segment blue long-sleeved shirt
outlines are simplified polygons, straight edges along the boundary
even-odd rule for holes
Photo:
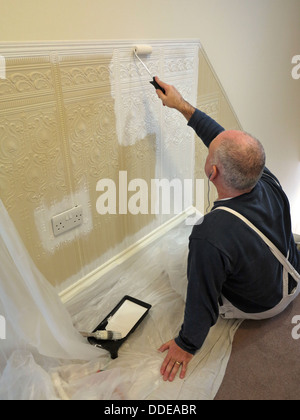
[[[247,313],[257,313],[266,311],[276,306],[281,300],[283,295],[282,278],[282,267],[266,245],[253,230],[233,215],[221,210],[212,212],[205,216],[202,223],[194,227],[190,237],[188,267],[188,288],[184,322],[179,335],[175,340],[182,349],[192,354],[202,347],[210,329],[217,321],[219,314],[219,299],[222,294],[237,308]],[[265,169],[261,179],[251,192],[229,200],[215,202],[213,210],[221,206],[227,206],[242,214],[254,224],[260,230],[286,255],[290,252],[289,260],[298,271],[300,271],[300,254],[294,241],[292,233],[289,201],[278,181],[269,170]],[[193,128],[207,147],[225,129],[203,112],[196,110],[188,125]],[[290,278],[291,288],[294,288],[294,280]]]

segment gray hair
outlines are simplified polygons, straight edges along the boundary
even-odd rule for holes
[[[238,191],[242,191],[254,188],[262,176],[266,161],[266,157],[264,149],[260,141],[249,134],[241,131],[241,136],[243,136],[243,142],[236,142],[229,138],[224,137],[224,138],[216,151],[214,158],[221,171],[225,183],[227,187],[234,189]]]

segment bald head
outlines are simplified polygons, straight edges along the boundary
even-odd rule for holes
[[[264,149],[261,143],[249,134],[241,131],[232,130],[223,132],[214,139],[210,146],[211,163],[217,166],[224,183],[229,188],[238,191],[244,191],[254,188],[261,177],[265,164],[266,159]]]

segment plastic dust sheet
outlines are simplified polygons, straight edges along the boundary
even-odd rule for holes
[[[203,347],[190,362],[185,380],[178,377],[172,383],[164,382],[160,374],[160,368],[165,356],[156,350],[164,343],[175,337],[179,332],[183,319],[185,303],[188,243],[191,227],[184,225],[173,230],[104,276],[83,292],[63,306],[56,292],[36,269],[26,252],[1,202],[0,312],[6,319],[7,338],[0,341],[0,400],[179,400],[205,400],[214,398],[223,379],[231,351],[232,340],[241,321],[220,319],[211,330]],[[92,347],[77,331],[92,331],[126,294],[153,305],[151,310],[144,321],[120,348],[118,359],[112,360],[108,352]]]

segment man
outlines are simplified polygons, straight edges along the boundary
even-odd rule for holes
[[[205,170],[207,176],[217,189],[218,197],[212,212],[205,216],[202,223],[194,227],[191,237],[188,264],[188,289],[184,321],[178,337],[163,345],[159,350],[168,352],[161,369],[164,380],[173,381],[180,369],[180,378],[184,378],[190,361],[203,344],[211,327],[215,324],[220,314],[226,318],[262,319],[271,317],[283,310],[300,292],[299,274],[300,270],[300,255],[292,234],[289,202],[277,179],[265,166],[265,152],[260,142],[249,134],[239,131],[227,131],[212,119],[186,102],[174,87],[164,83],[157,78],[157,82],[166,92],[157,90],[157,94],[165,106],[178,110],[184,117],[209,149]],[[284,270],[282,265],[257,233],[236,216],[219,208],[224,206],[238,212],[248,219],[279,249],[297,271],[296,280]]]

